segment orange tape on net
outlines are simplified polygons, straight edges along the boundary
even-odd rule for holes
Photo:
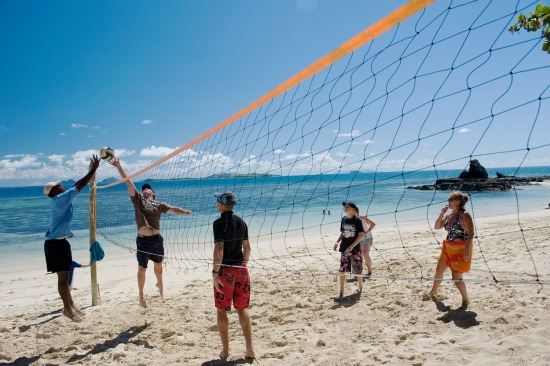
[[[128,177],[104,186],[97,186],[98,189],[105,188],[116,185],[143,173],[155,167],[168,160],[229,125],[297,85],[352,52],[389,30],[399,23],[436,1],[434,0],[411,0],[407,3],[386,16],[329,53],[279,85],[253,102],[204,133],[156,162],[145,168],[128,176]]]

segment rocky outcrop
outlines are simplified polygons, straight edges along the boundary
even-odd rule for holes
[[[459,178],[464,179],[485,179],[489,178],[488,174],[485,168],[481,165],[477,159],[474,159],[469,162],[469,170],[467,171],[463,171],[459,176]]]
[[[406,187],[409,189],[453,191],[455,190],[464,191],[490,191],[494,192],[505,191],[510,191],[516,186],[536,184],[546,180],[550,180],[550,176],[517,177],[505,175],[497,172],[497,178],[489,178],[486,169],[476,160],[471,160],[469,171],[463,171],[458,178],[439,179],[433,184]]]

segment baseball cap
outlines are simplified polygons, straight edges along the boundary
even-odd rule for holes
[[[44,194],[48,196],[51,191],[52,188],[60,184],[60,182],[59,180],[57,181],[47,183],[44,187]]]
[[[153,190],[150,184],[146,183],[142,185],[142,191],[146,189],[149,189]]]
[[[222,193],[218,193],[214,194],[214,198],[215,196],[217,200],[223,204],[228,205],[233,205],[237,203],[234,195],[230,192],[226,192]]]
[[[342,202],[342,206],[349,206],[353,208],[358,211],[359,211],[359,210],[356,204],[350,201],[346,202]]]

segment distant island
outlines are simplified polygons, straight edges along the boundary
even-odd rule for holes
[[[217,174],[211,175],[205,178],[172,178],[166,179],[150,178],[143,181],[138,181],[139,183],[152,182],[160,182],[175,181],[184,180],[207,179],[217,179],[240,178],[245,178],[268,177],[276,177],[281,175],[268,174],[266,173],[249,173],[245,174],[233,173],[221,173]],[[115,182],[119,180],[119,178],[110,177],[97,182],[97,185],[102,186],[110,184]],[[71,183],[65,186],[70,186],[74,185],[75,181],[66,181]],[[61,183],[65,185],[65,181]]]
[[[214,174],[207,177],[206,179],[217,179],[238,178],[245,178],[264,177],[276,177],[281,175],[277,175],[265,173],[248,173],[244,174],[238,173],[221,173],[219,174]]]
[[[474,159],[469,162],[469,170],[461,173],[458,178],[449,178],[436,180],[435,184],[428,184],[416,186],[408,186],[407,189],[426,190],[431,190],[452,191],[456,190],[463,191],[490,191],[495,192],[512,190],[514,186],[521,185],[530,185],[533,183],[540,183],[547,180],[550,180],[550,176],[517,177],[513,176],[507,176],[498,172],[496,174],[496,178],[489,177],[485,168],[480,164],[478,160]]]

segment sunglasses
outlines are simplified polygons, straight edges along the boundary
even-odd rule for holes
[[[222,195],[223,196],[218,197],[217,201],[218,199],[218,203],[219,202],[225,205],[226,203],[227,205],[227,200],[226,196]]]
[[[447,202],[448,200],[449,202],[452,201],[459,200],[455,198],[448,198]]]

